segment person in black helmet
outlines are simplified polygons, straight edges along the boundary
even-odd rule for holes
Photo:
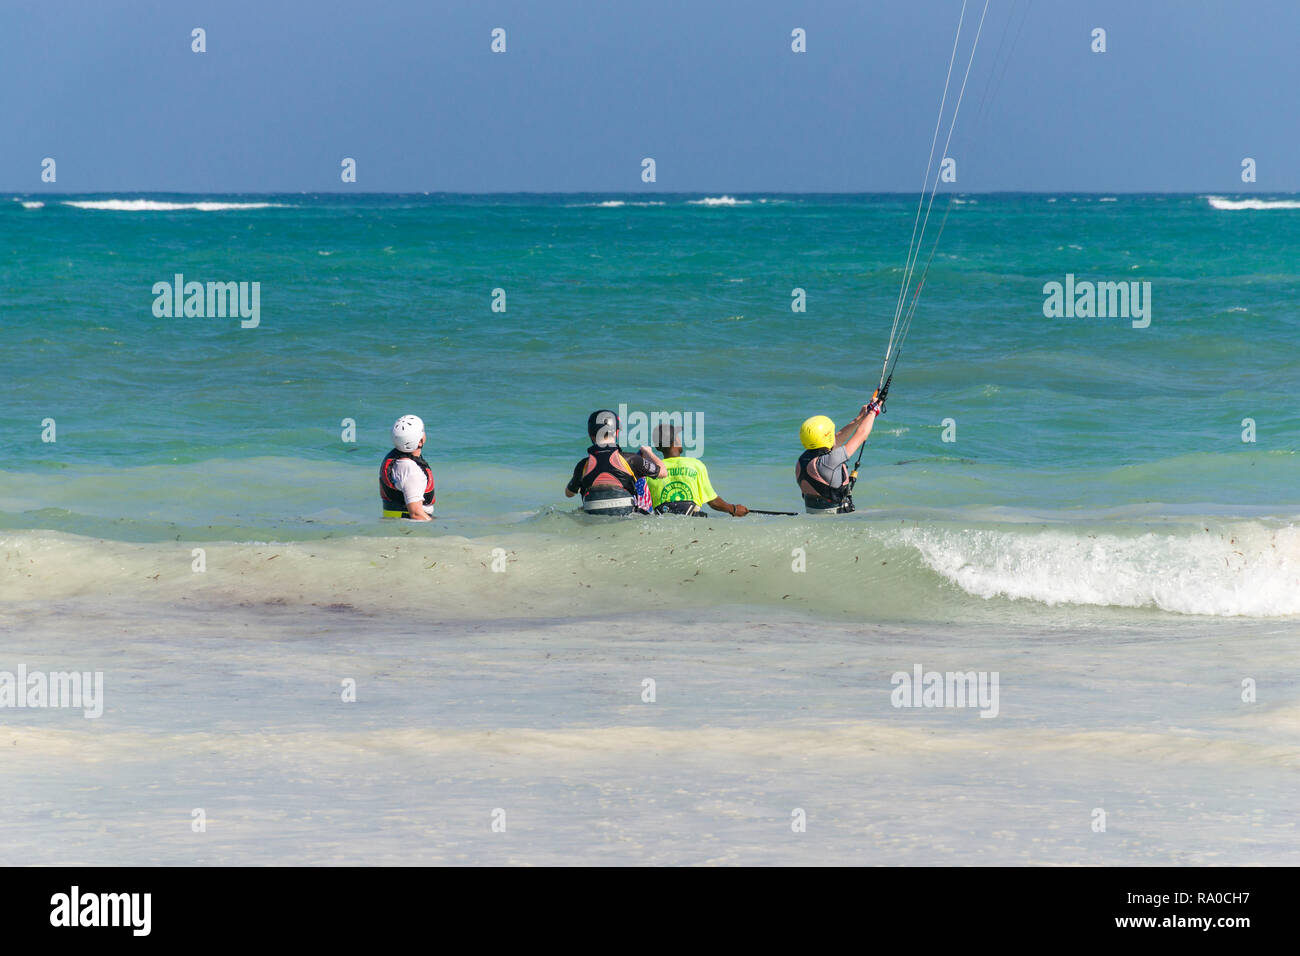
[[[616,414],[609,410],[599,410],[589,415],[588,434],[592,442],[585,457],[575,465],[572,476],[565,488],[565,497],[581,494],[583,512],[611,516],[638,514],[638,479],[660,477],[667,473],[664,464],[649,446],[642,446],[639,454],[623,455],[618,444],[620,424]]]

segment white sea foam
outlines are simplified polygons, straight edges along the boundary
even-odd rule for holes
[[[1228,211],[1251,210],[1300,209],[1300,200],[1264,200],[1256,199],[1232,200],[1217,196],[1207,196],[1207,200],[1213,209]]]
[[[1232,530],[1199,534],[1143,534],[1132,537],[1053,530],[1031,533],[968,529],[961,530],[917,529],[904,532],[904,539],[918,549],[926,565],[971,595],[987,599],[1001,597],[1059,605],[1065,604],[1156,608],[1180,614],[1268,617],[1300,615],[1300,527],[1270,528],[1260,525],[1242,525]]]
[[[276,208],[289,208],[283,204],[264,202],[245,203],[204,201],[196,202],[171,202],[137,199],[133,200],[119,199],[89,200],[65,201],[63,205],[87,210],[137,212],[148,211],[195,211],[208,212]]]
[[[663,206],[667,203],[663,201],[635,201],[613,200],[606,200],[601,202],[591,203],[583,203],[573,204],[568,208],[621,208],[630,206],[633,207],[652,207]]]
[[[21,204],[24,209],[39,209],[44,207],[45,203],[40,201],[23,201]]]
[[[752,204],[752,200],[738,200],[733,197],[724,195],[720,197],[707,197],[702,199],[692,200],[688,200],[689,204],[709,206],[732,206]]]

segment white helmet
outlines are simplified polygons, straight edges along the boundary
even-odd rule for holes
[[[393,445],[397,450],[410,453],[416,451],[421,440],[424,436],[424,422],[416,415],[405,415],[398,419],[392,427],[392,433]]]

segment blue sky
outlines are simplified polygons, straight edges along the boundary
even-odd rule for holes
[[[14,192],[235,191],[914,191],[919,188],[961,0],[652,0],[537,0],[440,3],[435,0],[51,0],[43,3],[4,3],[0,20],[0,188]],[[1299,66],[1300,4],[1292,0],[1094,0],[992,0],[952,148],[960,190],[1285,192],[1300,190]],[[339,162],[346,155],[359,163],[355,187],[339,181]],[[48,155],[58,162],[57,184],[41,184],[39,163]],[[1258,183],[1242,184],[1239,164],[1247,155],[1258,162]],[[193,27],[206,28],[208,53],[190,52]],[[493,27],[507,30],[507,53],[488,50]],[[658,183],[642,184],[640,161],[655,157]],[[1107,53],[1089,50],[1094,27],[1107,29]],[[794,27],[807,30],[807,53],[790,51]],[[969,37],[984,0],[968,0]]]

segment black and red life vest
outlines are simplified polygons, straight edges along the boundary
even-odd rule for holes
[[[588,456],[579,486],[585,512],[611,515],[622,515],[635,513],[637,480],[631,466],[617,446],[601,446],[593,445],[588,448]]]
[[[854,508],[849,487],[849,478],[847,464],[841,463],[841,481],[837,488],[823,478],[815,463],[830,453],[830,448],[808,449],[800,457],[796,466],[796,482],[800,488],[807,512],[816,514],[853,512]]]
[[[409,459],[419,466],[426,476],[426,485],[423,496],[423,505],[427,508],[435,503],[435,483],[430,465],[421,455],[400,451],[394,448],[386,455],[381,467],[379,477],[382,507],[386,516],[394,512],[400,513],[400,517],[406,518],[410,517],[404,492],[394,484],[392,473],[394,463],[400,459]]]

